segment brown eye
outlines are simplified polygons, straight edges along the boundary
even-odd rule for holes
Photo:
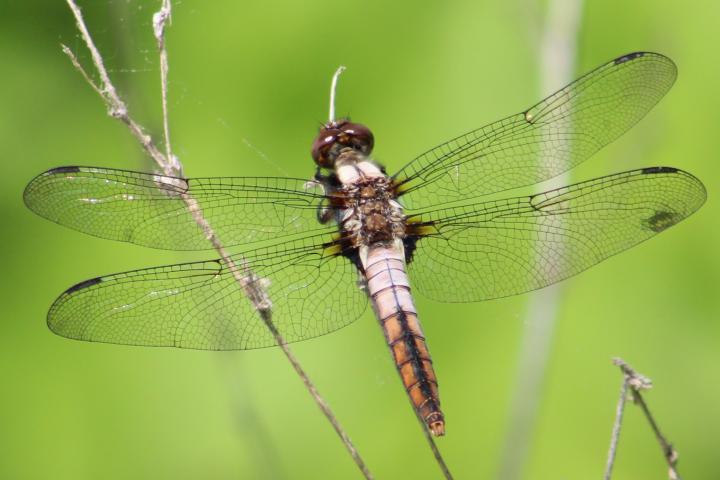
[[[352,123],[346,120],[326,124],[320,131],[313,143],[311,152],[313,158],[318,165],[325,168],[332,168],[336,156],[343,147],[349,147],[359,151],[366,155],[370,153],[374,144],[374,138],[372,133],[366,126],[356,123]]]
[[[354,148],[365,154],[369,154],[372,150],[374,145],[374,137],[371,131],[363,124],[347,122],[340,126],[341,131],[347,136],[347,140],[343,144]]]
[[[328,158],[329,150],[337,141],[341,130],[329,126],[325,126],[320,131],[313,143],[311,153],[314,160],[319,166],[327,168],[332,168],[332,161]]]

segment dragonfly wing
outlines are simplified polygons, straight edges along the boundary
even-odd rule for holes
[[[299,179],[240,177],[184,179],[155,174],[91,167],[60,167],[43,173],[30,182],[25,191],[24,198],[26,205],[37,214],[60,224],[91,235],[156,248],[176,250],[203,250],[213,248],[189,211],[189,204],[199,210],[225,245],[230,246],[275,238],[321,228],[317,219],[317,209],[327,198],[318,184]]]
[[[48,315],[48,325],[54,333],[73,339],[119,344],[162,346],[210,350],[242,350],[276,345],[275,340],[238,283],[235,273],[240,272],[250,285],[267,288],[272,306],[273,322],[288,343],[313,338],[344,327],[358,318],[366,308],[366,296],[358,287],[358,273],[351,262],[333,252],[332,240],[327,236],[315,236],[231,256],[232,264],[217,260],[172,265],[126,272],[88,280],[70,288],[55,301]],[[254,277],[247,277],[245,265],[252,269]]]
[[[620,136],[646,115],[671,87],[677,75],[676,65],[668,58],[651,52],[636,52],[616,59],[590,72],[525,111],[490,124],[444,143],[419,156],[393,176],[408,208],[423,208],[537,183],[554,177],[574,167]]]
[[[654,167],[615,174],[534,195],[429,211],[410,216],[411,228],[419,235],[409,268],[412,282],[420,293],[438,301],[455,302],[479,301],[513,295],[544,287],[570,277],[611,256],[650,238],[684,219],[697,210],[705,201],[706,193],[702,183],[689,173],[669,167]]]

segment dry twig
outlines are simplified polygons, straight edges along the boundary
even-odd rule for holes
[[[608,453],[608,457],[605,471],[604,480],[610,480],[612,471],[614,465],[622,422],[625,404],[628,394],[628,382],[624,377],[621,387],[620,397],[619,398],[616,409],[616,414],[611,436],[611,441]]]
[[[96,83],[84,69],[72,51],[66,45],[62,46],[63,51],[91,86],[103,99],[107,105],[109,114],[125,123],[146,151],[162,170],[165,175],[179,177],[183,176],[182,165],[172,153],[169,131],[167,101],[167,83],[168,63],[165,42],[165,28],[171,17],[171,0],[162,0],[162,7],[153,17],[153,28],[160,55],[160,62],[165,153],[160,150],[141,126],[133,120],[110,79],[102,58],[87,28],[80,9],[74,0],[66,0],[75,18],[77,26],[90,53],[96,70],[100,78],[100,84]],[[238,284],[255,308],[258,314],[269,330],[316,403],[333,427],[365,478],[369,479],[373,478],[357,450],[331,410],[303,369],[272,320],[271,303],[266,287],[266,281],[255,274],[248,263],[243,258],[238,263],[231,257],[203,214],[199,204],[191,195],[186,193],[182,197],[193,218],[213,247],[230,270]]]
[[[620,397],[616,411],[616,417],[614,422],[604,480],[610,480],[618,445],[624,407],[629,396],[635,404],[639,405],[650,425],[662,450],[665,459],[668,465],[668,480],[682,480],[677,470],[678,453],[672,445],[661,432],[640,391],[651,389],[652,383],[650,379],[638,373],[623,360],[619,358],[614,358],[613,363],[620,368],[623,374],[623,380]]]

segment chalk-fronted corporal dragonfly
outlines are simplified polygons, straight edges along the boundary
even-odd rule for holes
[[[230,257],[251,267],[270,296],[275,326],[289,343],[336,331],[358,319],[371,301],[405,388],[419,415],[435,435],[443,435],[445,425],[432,363],[410,290],[442,302],[474,302],[523,293],[559,282],[680,222],[698,209],[707,197],[702,183],[692,175],[673,167],[647,167],[618,173],[535,194],[500,198],[494,194],[548,180],[578,165],[633,126],[667,93],[677,76],[673,61],[656,53],[635,52],[604,64],[528,109],[469,132],[423,153],[391,176],[369,156],[375,139],[368,127],[346,120],[332,120],[323,126],[311,149],[318,169],[314,179],[249,177],[185,178],[94,167],[69,166],[52,169],[31,180],[24,193],[25,204],[40,216],[91,235],[160,249],[203,250],[211,246],[183,199],[190,195],[224,244],[240,249]],[[215,350],[239,350],[273,346],[276,340],[236,282],[232,265],[218,259],[137,270],[86,280],[68,289],[54,302],[47,317],[50,329],[61,336],[88,341]]]

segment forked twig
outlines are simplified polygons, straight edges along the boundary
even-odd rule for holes
[[[160,10],[153,15],[153,32],[158,46],[160,61],[161,89],[161,95],[163,126],[164,140],[166,151],[166,158],[169,162],[178,163],[177,159],[172,155],[169,130],[168,99],[168,64],[167,51],[165,43],[165,29],[167,22],[171,22],[172,8],[170,0],[162,0],[162,5]]]
[[[63,51],[91,86],[103,99],[107,105],[109,114],[125,123],[146,151],[162,170],[165,175],[182,177],[182,165],[172,153],[169,131],[167,101],[167,79],[168,65],[164,34],[167,23],[171,17],[171,0],[162,0],[161,9],[153,17],[153,28],[160,54],[160,61],[165,154],[158,148],[148,133],[129,115],[128,110],[110,79],[102,58],[87,28],[80,9],[74,0],[66,0],[75,18],[77,26],[90,53],[96,70],[100,78],[99,84],[94,81],[83,68],[74,53],[66,46],[62,46]],[[189,194],[185,193],[181,196],[193,218],[226,265],[241,288],[257,311],[259,316],[269,330],[316,403],[333,427],[365,478],[369,479],[373,478],[362,458],[330,408],[301,366],[272,320],[271,303],[266,286],[266,281],[255,274],[244,258],[237,262],[228,254],[224,246],[203,214],[198,202]]]
[[[652,383],[650,379],[640,374],[620,358],[614,358],[613,363],[620,368],[623,374],[623,380],[620,397],[618,402],[606,467],[604,480],[610,480],[619,440],[624,406],[628,398],[632,399],[635,404],[639,405],[650,425],[662,450],[665,459],[668,465],[668,480],[682,480],[677,470],[678,453],[662,433],[640,392],[652,388]]]

